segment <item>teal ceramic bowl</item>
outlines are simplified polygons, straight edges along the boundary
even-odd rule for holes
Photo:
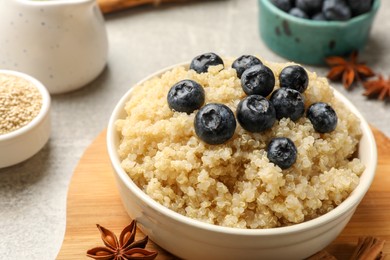
[[[325,58],[334,55],[341,56],[349,54],[354,50],[362,50],[368,39],[373,21],[380,5],[380,0],[374,0],[372,8],[370,12],[355,17],[347,21],[316,21],[298,18],[288,14],[274,6],[270,0],[259,0],[259,24],[261,37],[267,46],[278,55],[293,61],[300,63],[315,65],[321,65],[325,63]]]

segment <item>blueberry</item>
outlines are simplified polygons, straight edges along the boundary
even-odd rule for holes
[[[209,103],[203,107],[197,112],[194,123],[195,131],[198,137],[205,142],[209,144],[221,144],[225,142],[230,139],[233,135],[235,131],[236,127],[236,123],[234,115],[230,108],[225,105],[221,104],[213,103]]]
[[[367,12],[371,9],[372,1],[370,0],[347,0],[348,2],[348,4],[354,16],[362,14]]]
[[[244,71],[241,78],[241,83],[243,90],[247,95],[251,95],[255,94],[260,95],[265,97],[269,95],[272,91],[274,87],[275,83],[275,78],[273,73],[271,69],[264,65],[255,65]]]
[[[286,169],[290,167],[295,163],[297,156],[297,150],[295,145],[291,139],[284,137],[276,137],[278,138],[273,138],[268,145],[267,150],[267,156],[270,162],[271,162],[278,166],[282,169]]]
[[[309,17],[305,12],[298,8],[294,7],[295,8],[292,8],[289,12],[290,15],[300,18],[305,19],[309,19]]]
[[[347,20],[351,18],[351,11],[349,7],[344,0],[324,0],[322,11],[327,20],[343,21]]]
[[[295,4],[297,8],[298,8],[306,13],[306,14],[311,15],[312,15],[321,11],[322,9],[323,0],[296,0]]]
[[[198,83],[192,80],[182,80],[172,86],[168,93],[167,98],[169,107],[174,110],[180,112],[192,113],[195,110],[200,108],[204,104],[205,100],[205,93],[203,87]]]
[[[327,133],[331,132],[336,128],[338,119],[337,115],[333,108],[329,105],[325,103],[321,102],[317,102],[310,105],[307,111],[307,118],[309,119],[312,124],[314,129],[318,132],[323,133]]]
[[[257,57],[250,55],[242,55],[242,56],[238,58],[233,62],[232,67],[232,68],[236,70],[238,78],[241,78],[242,75],[245,70],[255,65],[262,65],[262,63]]]
[[[194,70],[198,73],[200,73],[207,72],[209,67],[212,66],[220,65],[220,64],[224,65],[223,60],[216,54],[211,52],[209,53],[205,53],[197,56],[191,61],[190,68]]]
[[[271,96],[270,100],[274,106],[276,113],[276,118],[278,119],[285,118],[289,118],[294,121],[298,120],[300,118],[304,115],[305,110],[304,103],[304,99],[300,92],[289,88],[281,88],[274,91]]]
[[[302,94],[307,88],[309,80],[308,75],[305,69],[302,67],[298,65],[292,65],[284,68],[279,75],[280,87],[285,88],[290,88],[298,91]]]
[[[293,5],[291,0],[272,0],[272,3],[277,7],[282,10],[286,12],[290,12],[289,11],[292,7]]]
[[[321,21],[326,21],[326,19],[323,13],[321,11],[320,13],[314,14],[311,18],[312,20]]]
[[[276,119],[276,115],[275,110],[271,102],[270,102],[265,98],[259,95],[252,95],[245,98],[238,103],[236,114],[237,120],[244,129],[250,132],[261,132],[266,130],[272,127]]]

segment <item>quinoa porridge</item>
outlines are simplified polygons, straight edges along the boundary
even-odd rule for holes
[[[336,100],[326,79],[307,71],[309,78],[309,85],[303,94],[305,107],[319,101],[329,103],[337,113],[338,120],[336,129],[330,133],[320,133],[314,130],[313,125],[307,117],[303,116],[295,122],[288,118],[277,119],[271,128],[261,133],[251,133],[242,128],[238,122],[233,136],[223,144],[211,145],[204,142],[196,136],[194,128],[195,111],[190,114],[172,111],[167,102],[167,94],[171,87],[180,80],[191,79],[203,86],[205,94],[205,104],[214,102],[225,104],[236,114],[237,105],[245,96],[235,69],[230,68],[232,61],[224,60],[225,65],[210,66],[207,73],[199,73],[179,66],[165,73],[160,77],[154,78],[135,88],[131,98],[125,106],[127,117],[115,122],[121,139],[118,151],[121,161],[121,165],[135,183],[146,193],[157,202],[181,214],[207,223],[236,228],[270,228],[290,225],[312,219],[324,214],[339,205],[357,185],[365,166],[355,156],[361,134],[359,119],[340,102]],[[266,147],[272,137],[288,137],[295,143],[297,154],[296,162],[290,167],[283,170],[267,159]],[[275,89],[279,88],[279,75],[283,68],[290,64],[282,64],[263,61],[275,74]]]

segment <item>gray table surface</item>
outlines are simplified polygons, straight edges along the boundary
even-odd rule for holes
[[[287,61],[269,50],[259,38],[257,19],[258,11],[256,0],[229,0],[225,1],[211,1],[159,7],[143,7],[105,16],[110,45],[108,65],[104,72],[94,81],[87,86],[77,91],[52,97],[52,135],[47,145],[36,155],[23,163],[4,169],[0,169],[0,259],[55,259],[61,246],[65,230],[67,190],[74,170],[82,154],[100,132],[106,127],[110,114],[119,98],[135,83],[152,72],[176,63],[189,60],[200,53],[212,51],[224,56],[238,56],[244,54],[257,54],[268,60],[282,62]],[[372,66],[374,70],[390,76],[390,20],[388,16],[390,9],[390,1],[382,1],[382,5],[374,24],[370,39],[360,58]],[[345,91],[340,84],[333,84],[336,88],[346,95],[358,108],[370,123],[390,136],[390,104],[362,96],[363,89],[359,88],[349,92]],[[307,67],[321,75],[326,75],[328,67]]]

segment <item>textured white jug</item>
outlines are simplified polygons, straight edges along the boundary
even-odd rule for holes
[[[104,68],[107,61],[108,43],[104,20],[95,0],[57,0],[43,1],[21,0],[0,0],[0,69],[9,69],[23,72],[36,78],[43,83],[51,94],[63,93],[77,89],[87,84],[99,75]]]

